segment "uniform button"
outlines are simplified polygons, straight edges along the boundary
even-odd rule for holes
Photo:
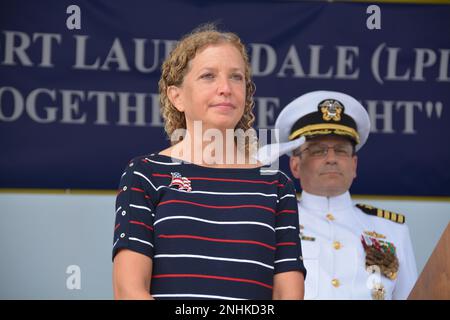
[[[341,243],[338,241],[334,241],[333,244],[334,249],[339,250],[341,247]]]
[[[333,221],[335,220],[334,216],[331,214],[327,214],[326,217],[328,220]]]
[[[122,211],[122,216],[125,216],[126,215],[126,211],[124,211],[126,210]]]
[[[340,283],[338,279],[333,279],[332,282],[331,282],[333,286],[337,288],[338,287],[340,286]]]
[[[126,191],[127,189],[127,187],[125,185],[123,188],[123,191]]]
[[[126,237],[125,236],[125,233],[121,233],[120,236],[122,238]]]
[[[130,162],[129,167],[132,167],[134,164],[135,163],[131,163]]]

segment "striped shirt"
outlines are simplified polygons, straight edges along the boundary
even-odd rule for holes
[[[153,154],[134,158],[127,166],[122,176],[116,200],[116,221],[114,233],[113,256],[123,247],[150,257],[153,263],[151,293],[157,299],[271,299],[274,275],[281,272],[299,271],[307,275],[301,258],[298,223],[298,211],[293,182],[281,171],[261,168],[210,168],[175,160],[165,155]]]

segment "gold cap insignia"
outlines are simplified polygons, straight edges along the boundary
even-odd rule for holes
[[[328,121],[332,120],[335,121],[341,121],[341,113],[343,112],[344,108],[344,107],[339,101],[331,99],[327,99],[329,100],[325,100],[319,104],[319,108],[322,113],[323,120]]]

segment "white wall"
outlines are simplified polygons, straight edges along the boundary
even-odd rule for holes
[[[114,217],[115,212],[113,195],[104,196],[94,195],[76,195],[0,194],[0,241],[2,256],[0,266],[0,299],[16,298],[25,299],[112,299],[112,274],[111,251],[113,240]],[[81,271],[81,290],[67,290],[66,280],[70,275],[65,273],[69,265],[78,265]]]
[[[0,299],[112,299],[112,272],[111,253],[115,212],[114,207],[115,195],[36,194],[24,194],[0,193],[0,246],[1,252],[0,275]],[[405,214],[410,230],[419,273],[423,268],[437,242],[450,219],[450,201],[420,201],[380,200],[366,199],[358,197],[355,201],[366,203],[389,210]],[[66,281],[72,275],[65,273],[69,265],[77,265],[80,269],[81,289],[67,289]]]

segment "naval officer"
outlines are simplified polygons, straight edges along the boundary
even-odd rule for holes
[[[367,112],[357,100],[344,93],[329,91],[315,91],[300,96],[285,107],[276,119],[275,128],[279,130],[279,144],[268,152],[260,150],[260,160],[264,162],[272,161],[283,153],[290,154],[290,168],[293,176],[299,180],[302,190],[301,196],[298,202],[301,238],[304,264],[309,273],[305,283],[305,299],[406,299],[415,283],[417,276],[416,264],[408,229],[403,215],[363,204],[354,204],[348,189],[356,177],[357,159],[356,153],[365,143],[369,135],[370,123]]]

